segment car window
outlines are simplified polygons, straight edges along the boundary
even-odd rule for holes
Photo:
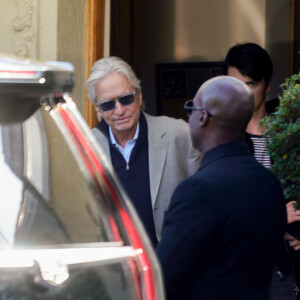
[[[9,253],[2,253],[0,260],[0,299],[5,300],[14,299],[33,300],[37,299],[41,300],[60,299],[113,299],[132,300],[141,298],[140,290],[136,289],[139,283],[138,272],[134,273],[135,263],[131,247],[123,247],[119,248],[111,246],[110,248],[106,247],[62,249],[30,250],[23,250],[18,253],[14,253],[14,257]],[[32,257],[36,259],[32,266],[26,265]],[[12,258],[18,265],[18,267],[13,267]],[[112,257],[106,261],[103,261],[103,257],[109,258],[108,256]],[[119,261],[113,263],[113,257]],[[45,260],[44,257],[50,257]]]

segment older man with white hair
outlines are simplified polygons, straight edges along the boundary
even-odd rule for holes
[[[157,117],[152,116],[142,111],[143,102],[140,82],[130,66],[119,57],[108,57],[95,62],[91,70],[87,83],[89,96],[95,106],[100,122],[93,130],[93,132],[110,160],[119,178],[135,207],[154,246],[160,238],[164,214],[168,207],[171,195],[177,185],[184,179],[195,172],[199,166],[201,155],[192,145],[188,125],[185,121],[163,116]]]

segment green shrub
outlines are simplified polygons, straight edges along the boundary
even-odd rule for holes
[[[297,204],[297,208],[300,208],[300,71],[299,74],[295,74],[285,80],[285,83],[281,85],[283,92],[282,96],[280,98],[280,104],[278,110],[270,116],[266,117],[262,120],[262,124],[266,131],[265,136],[271,138],[267,140],[267,147],[273,162],[271,169],[278,177],[281,182],[286,200],[289,201],[295,200]]]

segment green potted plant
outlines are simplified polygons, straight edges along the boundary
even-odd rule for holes
[[[300,71],[299,74],[295,74],[285,80],[285,81],[281,86],[283,90],[282,96],[280,96],[280,104],[277,111],[271,115],[266,117],[262,120],[262,124],[266,130],[265,135],[267,138],[267,148],[273,162],[271,169],[278,177],[281,182],[286,200],[288,201],[296,201],[296,208],[300,209]]]

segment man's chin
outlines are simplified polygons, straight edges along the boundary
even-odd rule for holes
[[[115,131],[119,133],[123,133],[130,132],[132,129],[133,131],[133,128],[134,126],[130,124],[119,124],[116,126],[114,126],[114,130],[112,131]]]
[[[124,121],[124,123],[116,124],[117,125],[113,127],[115,127],[115,130],[120,131],[127,131],[131,129],[133,127],[132,124],[128,124],[128,122],[125,123]]]

